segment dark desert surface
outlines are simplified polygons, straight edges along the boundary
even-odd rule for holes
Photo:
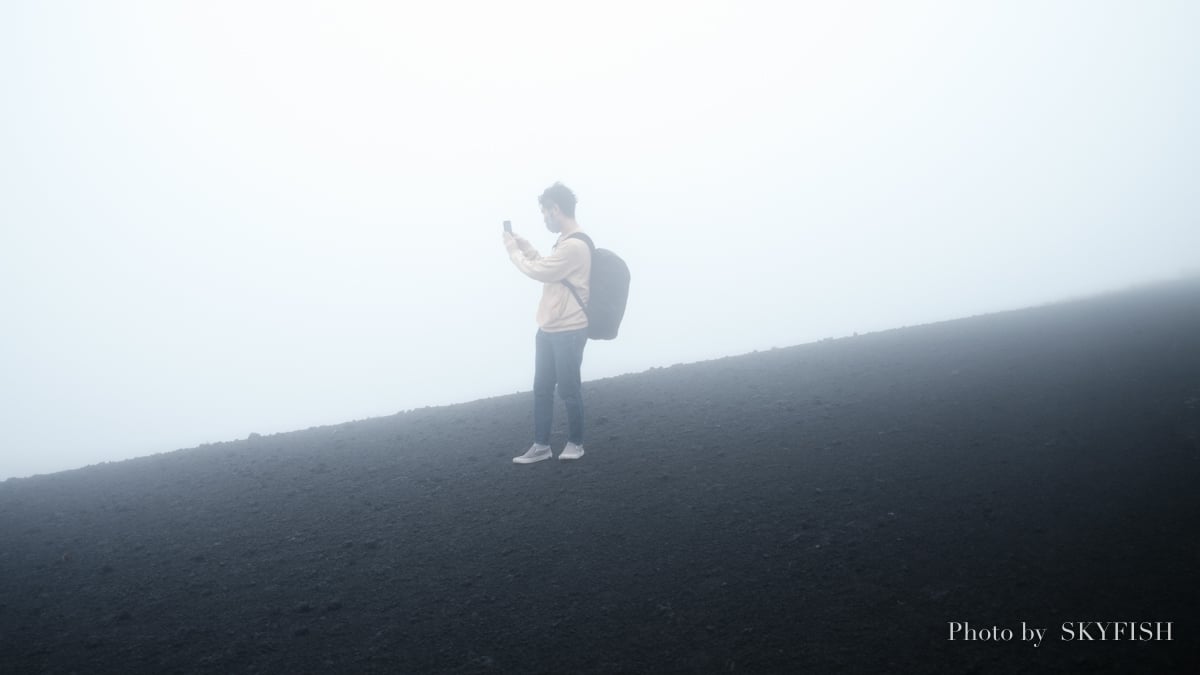
[[[580,461],[514,465],[510,460],[530,443],[531,400],[527,393],[225,443],[0,484],[0,673],[393,672],[405,673],[1196,672],[1200,489],[1200,280],[1186,280],[1046,306],[826,341],[585,383],[589,453]],[[1171,622],[1171,641],[1063,641],[1062,622]],[[1015,631],[1012,641],[948,641],[950,621]],[[1021,624],[1047,629],[1040,646],[1022,639]],[[560,407],[555,452],[563,443]]]

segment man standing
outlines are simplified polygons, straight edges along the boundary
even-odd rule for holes
[[[569,236],[582,231],[575,219],[576,197],[570,189],[556,182],[541,194],[539,202],[546,228],[559,236],[550,255],[542,257],[526,239],[508,232],[504,232],[504,242],[514,265],[527,276],[544,284],[536,318],[539,328],[535,337],[534,418],[534,443],[524,454],[513,459],[514,463],[527,464],[551,458],[550,437],[553,416],[555,387],[565,405],[568,421],[568,442],[559,457],[562,461],[583,457],[583,408],[581,392],[581,364],[588,331],[588,320],[583,308],[563,280],[573,285],[584,303],[588,303],[591,254],[587,242]]]

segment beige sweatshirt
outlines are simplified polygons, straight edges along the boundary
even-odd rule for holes
[[[516,235],[505,236],[505,243],[511,260],[520,271],[531,278],[543,282],[543,291],[536,315],[536,321],[544,332],[559,332],[586,328],[588,323],[585,313],[568,288],[560,282],[565,279],[576,288],[584,302],[588,302],[591,256],[588,245],[579,239],[568,239],[560,235],[550,255],[542,257],[528,241]]]

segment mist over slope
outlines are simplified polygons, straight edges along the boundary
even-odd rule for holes
[[[530,402],[528,393],[225,443],[0,484],[0,670],[56,672],[248,672],[368,670],[382,672],[579,672],[1008,671],[1185,672],[1198,655],[1190,634],[1198,594],[1196,525],[1200,523],[1200,279],[1066,303],[814,343],[585,383],[588,454],[579,462],[510,463],[530,442]],[[1173,641],[1064,641],[1061,624],[1068,621],[1173,622]],[[1019,629],[1023,623],[1049,630],[1044,643],[947,640],[950,622]],[[563,420],[559,409],[554,446],[561,449]]]

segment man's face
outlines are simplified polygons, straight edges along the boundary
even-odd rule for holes
[[[541,209],[545,225],[548,230],[553,233],[558,233],[562,231],[561,216],[561,210],[556,204],[552,204],[549,208],[544,206]]]

